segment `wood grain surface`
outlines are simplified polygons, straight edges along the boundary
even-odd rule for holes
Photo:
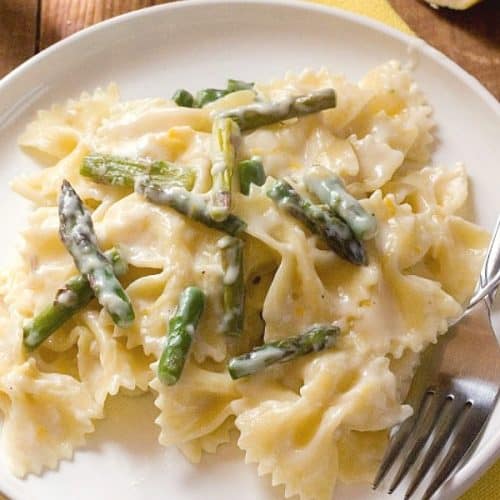
[[[469,10],[457,12],[446,9],[435,10],[420,0],[389,0],[397,12],[420,37],[446,54],[473,75],[500,100],[500,0],[486,0]],[[168,2],[160,0],[0,0],[0,78],[30,56],[63,38],[83,28],[108,18],[136,9]]]
[[[43,49],[51,45],[57,41],[73,33],[98,22],[127,12],[154,5],[169,2],[158,0],[159,1],[151,0],[42,0],[41,3],[39,50]]]
[[[30,57],[36,52],[37,25],[38,23],[38,4],[37,0],[0,0],[0,78]]]
[[[486,86],[496,97],[500,100],[500,0],[487,0],[466,11],[455,11],[448,9],[434,9],[422,1],[410,0],[389,0],[394,8],[416,34],[447,55]]]

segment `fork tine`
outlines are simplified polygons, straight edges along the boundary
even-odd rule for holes
[[[427,393],[424,395],[422,403],[418,405],[418,401],[414,402],[408,402],[414,407],[418,407],[418,410],[413,415],[403,422],[392,436],[385,452],[381,463],[378,469],[374,480],[372,486],[373,489],[377,489],[401,451],[408,437],[412,433],[421,411],[427,395]]]
[[[378,469],[376,476],[373,482],[372,488],[376,489],[380,484],[398,456],[406,440],[413,430],[416,420],[415,414],[403,422],[392,437],[388,445],[381,464]]]
[[[461,414],[462,406],[458,407],[455,405],[450,404],[445,406],[443,413],[440,417],[436,425],[436,433],[433,442],[427,451],[419,468],[412,480],[408,488],[404,498],[408,500],[413,494],[418,487],[447,441],[458,419]]]
[[[449,476],[474,442],[479,434],[488,417],[488,413],[487,409],[481,408],[473,408],[471,404],[467,403],[464,409],[466,414],[459,424],[459,429],[453,440],[453,443],[443,460],[433,480],[423,495],[423,500],[428,500]]]
[[[405,452],[406,458],[401,465],[387,492],[391,494],[399,485],[402,480],[406,475],[411,466],[415,463],[421,451],[428,439],[444,405],[450,400],[443,398],[437,393],[427,393],[423,403],[423,408],[420,412],[418,420],[414,429],[405,446]]]

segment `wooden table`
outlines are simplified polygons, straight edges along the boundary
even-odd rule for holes
[[[435,10],[418,0],[390,0],[393,6],[407,23],[418,35],[450,57],[481,81],[499,100],[500,98],[500,0],[486,0],[468,11],[456,12],[445,9]],[[29,57],[59,40],[85,27],[107,18],[132,10],[166,2],[161,0],[0,0],[0,78]]]

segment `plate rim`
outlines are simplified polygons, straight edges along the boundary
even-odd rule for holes
[[[375,32],[382,33],[416,51],[424,54],[464,83],[500,118],[500,101],[473,76],[447,56],[416,35],[407,34],[378,20],[334,6],[326,5],[315,0],[184,0],[137,9],[100,22],[76,32],[34,55],[0,79],[0,101],[3,93],[25,75],[30,69],[64,48],[76,46],[96,33],[110,29],[116,24],[129,23],[138,18],[151,16],[161,12],[162,14],[177,10],[190,10],[202,5],[212,4],[221,6],[242,5],[246,7],[260,8],[264,6],[284,7],[294,10],[313,11],[357,25]],[[458,473],[459,482],[452,485],[452,494],[458,497],[466,491],[489,468],[500,458],[500,438],[481,454],[487,455],[465,464]],[[11,496],[17,494],[15,485],[0,484],[1,488]],[[0,107],[0,118],[4,110]]]

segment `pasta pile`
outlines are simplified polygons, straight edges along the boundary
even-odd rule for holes
[[[268,179],[263,186],[252,185],[248,196],[233,192],[233,212],[247,223],[244,251],[246,297],[243,336],[229,340],[220,333],[222,269],[218,244],[223,234],[124,189],[98,184],[78,173],[84,157],[92,152],[165,160],[192,167],[196,174],[194,193],[210,190],[210,130],[213,113],[253,102],[256,94],[247,89],[231,93],[201,108],[185,108],[161,97],[121,102],[115,85],[40,112],[19,140],[21,146],[47,165],[35,173],[15,179],[12,188],[34,203],[16,263],[2,272],[0,282],[0,408],[3,414],[2,448],[14,475],[21,476],[57,466],[59,460],[69,458],[94,428],[94,420],[103,417],[104,402],[123,389],[155,392],[161,445],[176,445],[193,463],[229,440],[233,429],[239,431],[238,445],[246,454],[246,461],[258,464],[258,474],[271,474],[273,485],[284,485],[286,496],[298,495],[303,499],[330,499],[337,481],[370,481],[386,444],[387,430],[409,416],[412,410],[402,403],[419,352],[446,330],[448,320],[459,314],[476,281],[488,239],[488,233],[457,215],[467,198],[467,178],[463,167],[428,166],[433,142],[431,109],[407,71],[394,60],[370,71],[357,85],[324,69],[286,75],[283,79],[254,85],[259,99],[276,100],[328,87],[335,88],[339,104],[333,109],[245,133],[240,146],[240,157],[261,156]],[[63,178],[69,180],[92,213],[100,248],[117,247],[130,268],[122,280],[137,316],[129,328],[119,328],[94,301],[30,354],[22,346],[22,324],[53,300],[55,290],[77,272],[58,236],[57,200]],[[338,257],[315,235],[280,210],[266,194],[270,178],[288,178],[299,184],[305,172],[318,165],[340,176],[365,209],[377,218],[378,234],[366,244],[369,265],[357,267]],[[300,333],[314,323],[336,323],[343,331],[335,347],[266,369],[236,382],[227,374],[226,359],[262,343]],[[206,292],[207,302],[182,376],[176,385],[166,386],[156,378],[156,366],[164,345],[168,324],[183,289],[195,283]]]

